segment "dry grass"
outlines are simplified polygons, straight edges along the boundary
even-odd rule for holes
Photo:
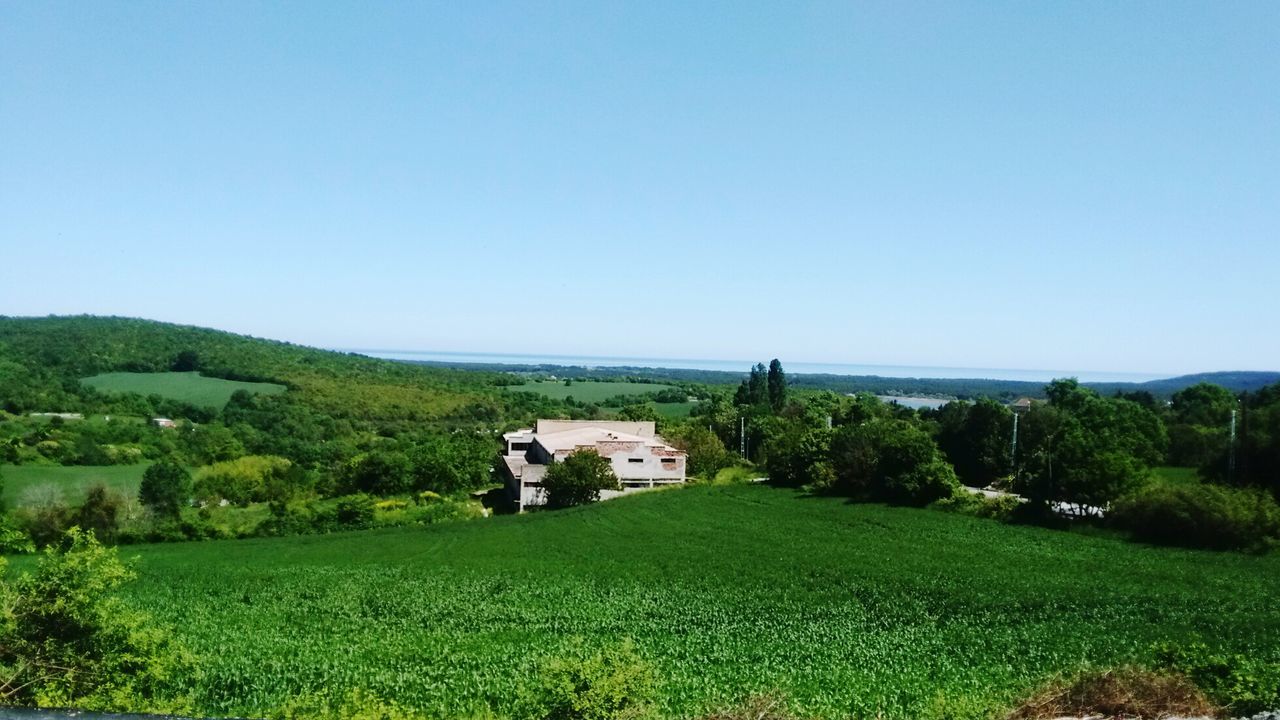
[[[1068,717],[1096,717],[1135,720],[1157,720],[1174,717],[1216,717],[1218,710],[1188,679],[1180,675],[1154,672],[1138,668],[1126,667],[1082,674],[1065,682],[1060,681],[1051,684],[1026,701],[1007,716],[1007,720],[1045,720]]]
[[[785,703],[781,698],[771,695],[758,695],[750,698],[743,703],[731,708],[717,711],[702,717],[698,720],[802,720],[788,709]]]

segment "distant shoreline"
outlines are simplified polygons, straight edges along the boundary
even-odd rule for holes
[[[753,363],[745,360],[711,360],[667,358],[569,356],[502,353],[432,352],[377,349],[346,349],[342,350],[384,359],[457,365],[491,365],[602,368],[633,368],[730,372],[746,373]],[[1170,378],[1169,374],[1095,371],[1039,370],[843,364],[839,363],[784,362],[784,369],[793,374],[954,380],[972,379],[1032,382],[1046,382],[1055,378],[1074,377],[1085,383],[1139,383]]]

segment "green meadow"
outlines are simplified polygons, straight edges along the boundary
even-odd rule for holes
[[[642,494],[582,508],[422,527],[269,539],[182,543],[126,548],[125,555],[137,555],[140,579],[127,588],[128,599],[158,615],[200,658],[202,675],[184,679],[200,714],[260,717],[299,694],[361,688],[440,718],[490,710],[503,717],[519,715],[520,695],[542,658],[564,654],[575,638],[597,647],[630,639],[659,673],[663,716],[682,717],[760,692],[780,692],[797,709],[827,718],[977,718],[996,713],[1048,677],[1087,666],[1152,661],[1154,644],[1201,641],[1221,650],[1280,660],[1280,558],[1147,547],[1109,537],[1002,524],[938,511],[855,504],[766,486],[697,486]]]
[[[596,403],[618,396],[640,395],[659,392],[671,389],[671,385],[622,382],[575,381],[570,385],[565,385],[563,381],[536,381],[517,386],[510,386],[508,390],[520,392],[534,392],[555,400],[562,400],[569,396],[578,401]]]
[[[0,477],[3,481],[3,501],[10,507],[16,507],[53,495],[73,504],[81,502],[88,488],[100,483],[124,495],[135,496],[148,463],[130,465],[102,466],[46,466],[38,465],[0,466]]]
[[[243,390],[253,393],[272,394],[284,392],[287,388],[281,384],[234,381],[217,378],[204,377],[197,372],[177,372],[143,373],[115,372],[84,378],[81,382],[103,392],[126,393],[135,393],[143,395],[155,395],[199,406],[221,409],[236,391]]]

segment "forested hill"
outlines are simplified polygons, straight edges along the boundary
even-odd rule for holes
[[[1201,383],[1209,383],[1221,386],[1233,392],[1254,392],[1266,386],[1280,382],[1280,372],[1248,371],[1226,371],[1201,373],[1151,381],[1135,385],[1136,389],[1149,391],[1157,395],[1171,394],[1187,387]]]
[[[109,372],[137,372],[198,371],[206,377],[284,384],[288,389],[281,400],[337,419],[350,421],[413,422],[440,420],[491,420],[504,416],[510,394],[499,392],[503,374],[424,367],[305,347],[209,329],[129,318],[79,316],[31,318],[0,317],[0,408],[12,413],[43,412],[111,412],[113,399],[81,384],[84,378]]]

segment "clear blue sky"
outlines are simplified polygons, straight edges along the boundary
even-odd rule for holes
[[[579,3],[0,3],[0,314],[122,314],[197,324],[329,347],[796,360],[863,363],[1167,372],[1280,367],[1280,2],[734,3]]]

